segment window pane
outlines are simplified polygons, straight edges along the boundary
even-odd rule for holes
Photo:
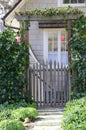
[[[67,37],[67,32],[64,30],[62,30],[61,33],[61,63],[65,65],[69,64],[68,63],[68,50]]]
[[[78,0],[78,3],[84,3],[84,0]]]
[[[61,51],[67,51],[68,50],[67,47],[67,35],[66,31],[62,30],[64,31],[61,31]]]
[[[71,3],[77,3],[77,0],[71,0]]]
[[[57,34],[53,33],[49,33],[48,38],[48,51],[52,51],[53,52],[57,51],[58,47],[57,42]]]
[[[69,3],[70,0],[63,0],[63,3]]]
[[[52,32],[49,32],[48,35],[48,61],[52,60],[53,63],[56,59],[56,62],[58,62],[58,55],[57,57],[58,53],[58,34],[56,30],[56,32],[52,30]]]
[[[54,51],[57,51],[58,47],[57,42],[57,35],[55,33],[54,37],[53,41],[54,39]]]
[[[48,38],[48,51],[52,51],[52,38]]]

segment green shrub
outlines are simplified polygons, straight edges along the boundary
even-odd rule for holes
[[[62,126],[64,130],[86,130],[86,97],[85,97],[83,98],[82,98],[78,100],[79,99],[75,100],[74,100],[70,102],[68,102],[65,108],[64,116],[63,117]]]
[[[12,108],[11,110],[10,106],[8,107],[3,104],[3,106],[1,103],[0,108],[0,121],[8,119],[10,119]]]
[[[1,122],[0,123],[0,130],[25,130],[25,128],[21,122],[16,120],[5,120]]]
[[[24,101],[20,101],[22,102],[10,104],[7,102],[3,104],[0,105],[0,121],[8,119],[14,119],[15,118],[16,120],[16,116],[14,115],[17,115],[17,119],[22,120],[26,120],[24,119],[28,117],[29,119],[30,120],[34,120],[36,118],[37,114],[37,112],[35,108],[32,107],[35,107],[36,104],[35,103],[29,104]]]
[[[16,102],[21,100],[22,99],[26,99],[24,95],[25,95],[24,92],[25,92],[24,89],[27,85],[27,79],[26,81],[27,77],[25,76],[26,74],[26,70],[28,69],[26,69],[29,63],[27,63],[27,60],[29,56],[29,51],[28,53],[29,45],[27,44],[25,44],[24,40],[19,44],[17,43],[14,35],[14,31],[11,30],[11,29],[7,29],[3,31],[0,35],[0,103],[3,103],[7,101],[9,102],[14,101]]]
[[[11,113],[11,117],[15,119],[22,120],[20,121],[25,121],[26,117],[27,118],[31,121],[32,121],[36,118],[38,114],[35,108],[29,108],[31,107],[26,108],[20,107],[22,108],[19,108],[15,110],[14,109]]]

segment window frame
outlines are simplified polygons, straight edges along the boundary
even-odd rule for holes
[[[85,3],[63,3],[63,0],[59,1],[61,2],[58,2],[58,6],[61,7],[68,6],[66,5],[75,6],[73,7],[77,6],[81,7],[82,6],[86,6],[86,0],[83,2]]]

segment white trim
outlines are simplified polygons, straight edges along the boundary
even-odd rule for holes
[[[29,48],[29,52],[31,56],[36,63],[40,63],[39,62],[34,55],[31,49],[32,48]]]
[[[58,62],[60,66],[61,60],[61,38],[60,40],[61,36],[61,30],[59,30],[58,37]]]
[[[62,4],[62,0],[57,0],[57,5],[59,8]]]
[[[15,19],[15,12],[18,12],[22,6],[23,6],[26,1],[24,0],[23,0],[11,11],[5,19],[5,21],[9,21],[9,18],[10,20],[13,16]]]
[[[48,51],[47,50],[48,46],[47,42],[48,44],[48,38],[47,40],[48,34],[46,29],[44,29],[43,32],[43,51],[44,61],[46,62],[48,59]]]

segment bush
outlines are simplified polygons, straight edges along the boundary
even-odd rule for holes
[[[14,110],[11,112],[11,117],[18,120],[22,121],[26,121],[25,120],[27,117],[30,121],[34,121],[38,114],[35,108],[29,108],[31,107],[26,108],[22,108],[21,106],[21,108]]]
[[[24,88],[27,87],[27,75],[26,77],[27,66],[29,66],[29,63],[27,63],[27,60],[29,56],[29,52],[28,49],[29,49],[29,45],[27,43],[26,45],[24,41],[23,41],[19,44],[17,43],[15,38],[14,33],[11,29],[7,29],[3,31],[0,35],[0,103],[5,103],[3,102],[10,101],[8,102],[14,101],[16,102],[21,100],[22,99],[26,99],[24,92]]]
[[[82,98],[78,100],[79,99],[75,100],[72,101],[67,103],[66,106],[63,118],[62,125],[63,129],[66,130],[78,130],[76,129],[81,130],[86,130],[86,97]]]
[[[16,120],[5,120],[1,122],[0,123],[0,130],[25,130],[25,128],[21,122]]]
[[[1,103],[0,108],[0,121],[8,119],[10,119],[12,108],[9,106],[5,106],[5,104],[2,105]]]
[[[16,103],[10,104],[7,102],[3,104],[0,105],[0,121],[8,119],[15,119],[13,118],[18,119],[23,121],[27,118],[29,118],[27,119],[31,121],[35,119],[38,114],[37,113],[36,109],[32,107],[28,107],[31,106],[35,106],[35,103],[31,104],[31,105],[23,101],[19,102],[21,103]]]

